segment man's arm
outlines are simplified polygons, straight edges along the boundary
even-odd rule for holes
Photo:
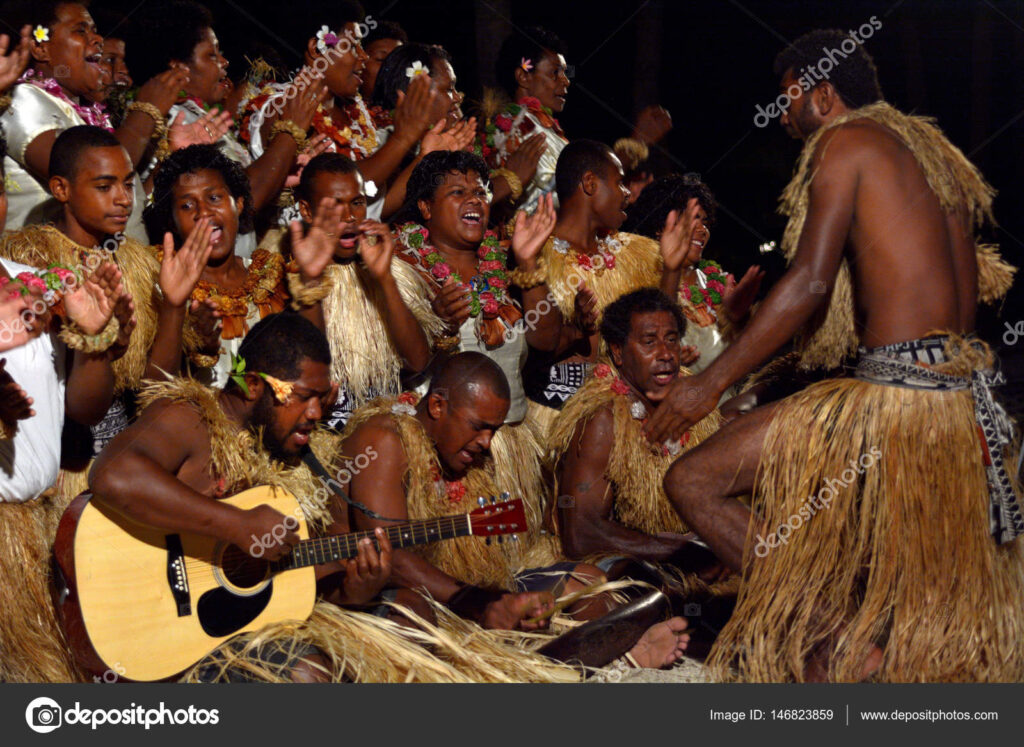
[[[243,510],[200,493],[179,480],[176,476],[185,464],[197,456],[198,444],[209,444],[210,436],[197,413],[186,405],[158,402],[146,408],[136,422],[117,436],[98,456],[90,472],[89,485],[97,499],[139,523],[169,531],[201,534],[229,542],[245,550],[249,549],[252,535],[261,537],[283,523],[285,516],[266,506]],[[262,558],[274,560],[284,554],[280,545],[269,547]],[[284,538],[284,544],[291,545],[298,541],[297,535],[289,531]]]
[[[832,291],[853,218],[859,171],[859,159],[863,152],[862,136],[842,126],[824,135],[812,161],[813,180],[810,187],[808,211],[795,257],[788,271],[775,286],[736,340],[704,371],[693,377],[685,377],[678,380],[645,428],[650,438],[656,442],[680,434],[711,411],[727,388],[766,360],[804,326]]]
[[[83,425],[94,425],[100,422],[109,409],[113,398],[114,379],[109,356],[106,352],[92,354],[68,350],[72,357],[65,393],[66,411],[67,417]]]
[[[562,545],[567,557],[578,559],[594,553],[609,552],[629,554],[643,559],[659,561],[665,560],[688,543],[682,535],[657,537],[630,529],[612,519],[614,497],[612,487],[605,475],[614,439],[614,416],[609,409],[603,408],[584,424],[578,426],[567,451],[558,465],[559,494],[558,505]]]

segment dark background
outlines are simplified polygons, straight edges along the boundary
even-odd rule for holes
[[[780,238],[784,222],[774,212],[778,195],[790,177],[800,144],[788,138],[775,121],[763,130],[752,125],[756,105],[766,106],[779,92],[771,67],[775,54],[789,41],[817,26],[856,29],[874,16],[883,24],[864,45],[876,61],[885,98],[900,109],[936,117],[948,135],[982,171],[999,192],[994,208],[1000,227],[993,236],[1010,262],[1024,266],[1024,153],[1021,147],[1024,128],[1024,0],[900,0],[833,3],[804,0],[655,0],[611,3],[576,0],[449,0],[442,2],[367,0],[363,4],[371,17],[401,22],[413,40],[440,43],[451,52],[459,82],[469,101],[479,98],[482,85],[493,83],[493,57],[511,26],[546,25],[568,42],[573,84],[561,122],[569,138],[589,137],[611,142],[627,134],[635,111],[647,103],[662,103],[672,113],[675,128],[663,145],[680,170],[699,171],[720,201],[719,220],[708,253],[739,274],[753,262],[762,262],[776,278],[783,266],[779,257],[758,255],[758,244]],[[333,21],[314,17],[304,2],[211,0],[218,35],[237,75],[254,40],[279,46],[275,31],[284,19],[308,14],[311,29]],[[1024,320],[1024,280],[1019,280],[1000,313],[985,311],[978,320],[981,334],[1000,345],[1006,324]],[[93,7],[112,5],[129,14],[142,3],[94,1]],[[1024,339],[1002,351],[1005,359],[1024,357]]]

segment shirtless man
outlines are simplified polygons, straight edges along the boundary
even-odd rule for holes
[[[970,231],[990,216],[991,193],[978,172],[934,125],[903,115],[882,101],[874,64],[861,46],[841,61],[835,74],[802,92],[798,76],[828,48],[838,48],[847,37],[840,31],[815,31],[797,41],[776,60],[776,72],[792,102],[781,121],[789,134],[807,141],[795,176],[783,199],[791,220],[783,244],[791,265],[734,344],[701,374],[677,380],[645,429],[655,443],[680,434],[713,409],[723,391],[810,324],[811,335],[797,339],[802,366],[836,366],[861,346],[854,376],[823,381],[777,404],[753,410],[680,459],[665,477],[665,490],[682,517],[732,570],[744,569],[747,589],[712,658],[723,677],[732,664],[739,679],[859,679],[872,672],[880,680],[1017,679],[1024,673],[1022,639],[996,632],[1024,624],[1024,598],[1015,536],[1022,530],[1012,497],[992,505],[969,384],[971,371],[986,368],[987,352],[947,337],[972,333],[977,301],[1004,293],[978,280],[982,263],[1006,280],[1007,268],[990,252],[979,250]],[[957,392],[935,392],[918,362],[952,375],[943,384]],[[754,491],[754,512],[733,498]],[[990,529],[990,511],[1003,519]],[[811,660],[808,672],[793,663]]]
[[[305,319],[293,314],[270,315],[252,328],[239,353],[247,365],[245,373],[218,392],[181,379],[153,387],[158,397],[129,428],[112,441],[96,461],[89,478],[95,498],[140,523],[174,532],[186,532],[215,537],[267,560],[280,559],[299,539],[291,530],[279,542],[257,549],[251,537],[279,536],[281,527],[289,528],[284,516],[266,505],[245,511],[215,499],[273,479],[271,458],[295,467],[318,420],[336,396],[337,386],[329,381],[330,352],[324,335]],[[367,540],[359,545],[357,558],[315,566],[319,595],[338,605],[362,605],[377,595],[390,573],[390,544],[385,533],[377,532],[380,552]],[[266,662],[277,667],[287,664],[296,680],[320,679],[327,665],[315,651],[307,651],[301,662]],[[333,520],[339,532],[348,529],[342,512]],[[234,458],[221,465],[217,456],[227,450]],[[257,443],[253,435],[261,431],[263,442]]]
[[[375,519],[362,512],[350,511],[350,521],[358,528],[387,526],[390,520],[424,517],[441,500],[447,515],[459,511],[459,495],[476,496],[471,470],[485,459],[493,434],[502,424],[509,405],[509,385],[498,364],[478,352],[464,352],[449,358],[434,375],[428,392],[415,407],[404,402],[367,408],[355,414],[345,433],[340,452],[349,456],[364,453],[377,454],[367,467],[355,473],[349,486],[351,497],[387,519]],[[513,594],[491,582],[487,588],[466,582],[471,579],[452,576],[462,567],[452,553],[429,557],[415,551],[395,550],[392,581],[406,588],[423,589],[461,616],[474,620],[486,628],[511,629],[536,629],[538,617],[546,617],[553,600],[549,589],[568,571],[598,575],[593,567],[571,563],[533,570],[514,579],[519,588],[536,590]],[[641,666],[656,667],[669,665],[679,658],[687,646],[686,620],[674,617],[633,638],[610,658],[630,652]],[[456,543],[483,543],[479,537],[468,537],[427,547],[455,547],[454,553],[470,554],[472,550]],[[470,485],[457,492],[451,488],[464,482]]]

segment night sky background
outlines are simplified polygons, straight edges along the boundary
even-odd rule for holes
[[[576,0],[448,0],[441,2],[366,0],[363,5],[372,17],[400,22],[413,40],[443,44],[450,52],[469,109],[484,85],[493,83],[493,69],[485,60],[495,54],[510,26],[544,25],[567,41],[573,84],[560,121],[569,138],[589,137],[610,143],[628,134],[634,114],[643,104],[660,103],[671,111],[675,127],[664,143],[665,155],[682,171],[699,172],[720,201],[718,223],[707,253],[738,274],[755,261],[769,268],[772,279],[782,270],[781,257],[758,255],[759,243],[780,239],[784,221],[774,212],[778,195],[790,177],[801,143],[788,138],[776,121],[762,129],[753,125],[755,107],[775,99],[778,83],[771,69],[774,57],[787,42],[816,27],[856,29],[874,16],[883,24],[864,45],[876,60],[885,99],[902,110],[936,117],[946,133],[999,191],[994,208],[1000,227],[993,236],[1010,262],[1024,266],[1024,75],[1024,0],[900,0],[833,3],[804,0],[655,0],[613,3]],[[255,41],[280,46],[277,32],[284,14],[334,26],[329,18],[315,18],[306,3],[211,1],[216,30],[236,75],[244,66],[242,56]],[[1021,280],[1000,312],[984,311],[979,318],[979,331],[992,342],[1000,345],[1005,323],[1024,320],[1024,284]],[[93,6],[116,6],[129,15],[143,3],[94,1]],[[1024,340],[1003,351],[1004,358],[1024,358]]]

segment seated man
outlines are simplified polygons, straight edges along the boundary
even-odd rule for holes
[[[267,505],[245,511],[216,499],[262,484],[280,485],[298,498],[312,530],[332,524],[345,532],[344,514],[314,500],[317,485],[299,460],[323,411],[334,399],[337,387],[329,382],[330,353],[324,336],[313,324],[296,314],[272,314],[253,327],[239,351],[246,367],[221,390],[211,390],[187,378],[151,385],[141,395],[146,408],[137,421],[113,441],[97,459],[89,478],[96,499],[140,523],[172,531],[210,535],[271,561],[281,558],[299,538],[289,530],[280,542],[258,547],[251,538],[282,535],[274,528],[288,527],[284,516]],[[226,671],[229,679],[314,680],[345,677],[344,613],[320,602],[309,621],[296,632],[263,636],[269,642],[248,650],[234,638],[196,667],[190,676],[208,680]],[[317,565],[318,592],[324,600],[338,604],[362,604],[375,597],[389,576],[391,549],[385,533],[378,532],[379,553],[369,541],[360,544],[358,558]],[[412,646],[409,642],[390,635],[391,646]],[[240,663],[240,650],[258,660]],[[298,655],[284,655],[294,645]]]
[[[697,199],[691,199],[684,214],[674,210],[667,218],[659,242],[642,236],[617,232],[626,217],[624,210],[629,193],[623,183],[623,167],[609,147],[591,140],[577,140],[566,146],[559,156],[556,174],[556,185],[560,206],[551,238],[532,256],[516,256],[518,267],[510,279],[523,290],[524,317],[537,321],[526,326],[526,340],[534,350],[524,376],[530,401],[527,422],[545,445],[550,424],[565,401],[577,390],[598,358],[600,342],[594,322],[606,306],[624,293],[642,287],[657,286],[673,297],[679,289],[683,264],[691,250],[692,238],[699,225]]]
[[[552,461],[555,465],[558,526],[564,552],[572,558],[611,553],[662,562],[682,561],[683,548],[691,547],[686,528],[665,495],[661,481],[675,458],[684,450],[691,449],[718,429],[719,415],[714,411],[677,441],[653,446],[645,438],[641,427],[674,380],[688,371],[680,368],[681,340],[687,325],[678,305],[655,288],[643,288],[627,294],[606,307],[600,330],[615,367],[597,365],[593,375],[566,404],[553,424],[550,443]]]
[[[428,393],[414,406],[415,396],[404,395],[397,400],[380,400],[356,412],[344,433],[341,448],[342,460],[364,453],[374,455],[366,467],[354,470],[349,490],[354,503],[362,503],[381,518],[349,509],[349,519],[358,528],[385,526],[394,521],[439,517],[473,508],[472,498],[496,493],[487,451],[494,433],[502,424],[509,405],[509,385],[500,367],[481,353],[463,352],[447,360],[434,375]],[[512,543],[487,545],[478,537],[466,537],[427,545],[417,551],[395,550],[392,582],[408,588],[423,589],[458,614],[476,621],[486,628],[510,629],[535,627],[538,607],[543,605],[542,594],[508,592],[513,588],[537,590],[561,586],[567,591],[581,589],[584,581],[601,580],[600,572],[592,566],[557,561],[548,544],[540,541],[538,527],[532,527],[524,536],[520,566],[545,565],[516,575],[512,561],[518,554],[504,552]],[[683,652],[687,639],[684,619],[676,618],[650,628],[631,651],[639,665],[658,667],[673,663]],[[607,611],[603,598],[585,601],[573,611],[577,617],[592,618]],[[629,644],[616,654],[625,654]]]

